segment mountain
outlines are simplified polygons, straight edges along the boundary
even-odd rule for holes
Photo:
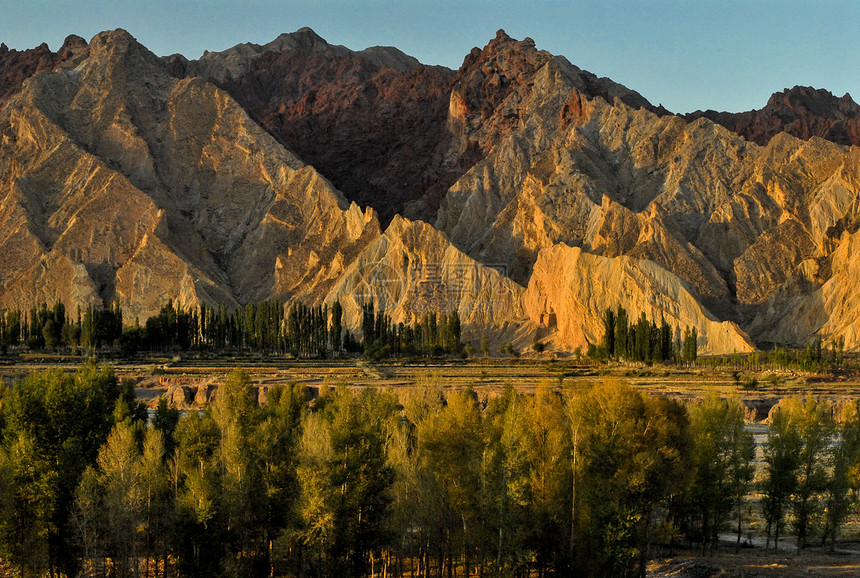
[[[803,140],[781,131],[760,144],[707,118],[682,118],[651,104],[636,92],[501,32],[484,47],[471,50],[458,71],[423,65],[393,47],[347,50],[303,29],[264,45],[244,44],[191,61],[179,55],[157,58],[124,30],[99,33],[89,44],[72,36],[59,52],[0,50],[0,309],[62,299],[69,306],[121,301],[128,319],[148,317],[172,297],[184,306],[221,303],[233,307],[269,297],[315,304],[342,301],[348,327],[358,328],[362,302],[384,308],[395,323],[415,321],[428,311],[459,313],[468,339],[488,338],[527,346],[537,338],[560,350],[583,349],[600,338],[603,310],[621,305],[632,315],[698,328],[703,353],[732,353],[770,342],[801,344],[815,337],[843,337],[848,348],[860,346],[860,313],[857,309],[858,149],[839,144],[836,129]],[[814,107],[834,127],[853,110],[846,102],[842,108]]]
[[[688,120],[694,120],[702,117],[707,118],[761,145],[765,145],[777,134],[784,132],[805,140],[815,136],[845,145],[860,146],[860,107],[847,93],[841,97],[836,97],[829,91],[810,87],[796,86],[772,95],[763,109],[738,113],[717,112],[712,110],[695,112],[684,116]]]
[[[123,30],[96,35],[80,61],[66,66],[63,62],[28,79],[0,110],[0,231],[0,307],[25,307],[59,298],[70,305],[105,304],[118,298],[130,319],[152,316],[170,297],[186,308],[203,301],[233,306],[271,297],[321,303],[381,240],[395,238],[397,228],[382,233],[376,211],[348,202],[323,176],[275,141],[226,92],[196,77],[177,79],[168,73],[164,63]],[[437,233],[432,257],[422,256],[432,248],[416,246],[413,257],[435,263],[443,253],[454,264],[466,258]],[[409,303],[402,309],[414,317],[423,310]],[[497,321],[485,317],[482,322],[490,327]]]
[[[363,206],[372,206],[385,223],[404,210],[404,205],[417,199],[438,199],[462,171],[457,161],[445,161],[449,138],[445,116],[455,73],[444,68],[425,66],[394,48],[377,47],[358,52],[329,44],[307,27],[262,46],[242,44],[220,53],[207,53],[199,61],[189,61],[178,55],[166,58],[168,69],[178,77],[197,76],[211,81],[232,95],[277,140],[328,177],[349,199]],[[436,207],[432,201],[428,209],[412,211],[411,215],[430,219]]]
[[[20,90],[24,80],[43,70],[50,70],[62,63],[76,59],[86,51],[87,44],[85,40],[78,36],[72,35],[67,37],[61,49],[54,54],[45,43],[36,48],[24,51],[10,50],[4,43],[0,43],[0,69],[2,73],[0,77],[0,103]]]
[[[233,305],[278,294],[318,292],[337,277],[337,271],[315,275],[312,281],[299,285],[308,255],[355,254],[379,232],[374,213],[349,204],[325,179],[272,139],[226,94],[199,78],[176,80],[167,73],[162,62],[122,30],[96,35],[80,64],[34,75],[0,112],[0,187],[2,214],[0,301],[5,306],[23,306],[34,300],[104,303],[119,298],[131,315],[144,317],[160,307],[167,296],[175,296],[183,306],[202,299]]]

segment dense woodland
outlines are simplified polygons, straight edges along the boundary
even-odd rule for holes
[[[150,422],[128,383],[119,383],[112,370],[89,363],[73,375],[55,371],[33,374],[2,391],[0,410],[0,555],[19,576],[92,576],[414,576],[641,575],[648,556],[683,543],[715,548],[719,531],[746,532],[751,514],[765,520],[770,544],[792,533],[801,545],[835,540],[860,488],[860,413],[856,404],[847,407],[838,426],[829,407],[810,398],[786,400],[773,421],[757,486],[753,484],[753,441],[744,424],[742,404],[713,397],[691,405],[644,394],[620,382],[555,391],[546,383],[532,396],[510,388],[482,403],[472,391],[443,392],[428,377],[425,384],[398,392],[330,388],[311,401],[304,385],[284,384],[269,391],[267,403],[261,407],[245,373],[234,371],[205,411],[182,416],[162,401]],[[760,502],[745,499],[752,490],[761,492]]]

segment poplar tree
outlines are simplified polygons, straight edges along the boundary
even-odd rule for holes
[[[774,541],[774,546],[778,549],[779,537],[784,526],[786,510],[790,502],[791,497],[797,489],[803,443],[796,419],[792,419],[792,414],[798,412],[800,403],[795,397],[782,401],[783,405],[774,415],[764,448],[765,475],[761,489],[763,496],[762,503],[766,526],[767,540],[766,549],[770,544],[771,536]]]

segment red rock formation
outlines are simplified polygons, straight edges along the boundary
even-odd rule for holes
[[[308,28],[292,34],[285,34],[266,46],[243,45],[190,62],[177,55],[164,60],[173,76],[200,75],[224,88],[272,135],[332,181],[352,201],[375,208],[384,224],[398,213],[432,222],[443,195],[453,183],[520,124],[520,105],[534,88],[535,75],[555,56],[536,49],[532,39],[513,40],[501,29],[484,49],[474,48],[456,73],[442,67],[423,66],[395,49],[378,47],[359,52],[328,44]],[[629,105],[660,112],[637,93],[567,64],[578,77],[578,84],[585,95],[611,101],[616,96]]]
[[[843,145],[860,145],[860,105],[854,102],[849,94],[837,99],[830,91],[808,87],[796,86],[772,95],[763,109],[739,113],[717,112],[712,110],[695,112],[684,116],[688,120],[705,117],[761,145],[767,144],[777,133],[784,132],[805,140],[815,136]]]
[[[0,44],[0,103],[19,91],[24,81],[41,70],[50,70],[59,64],[80,56],[86,50],[87,44],[83,38],[71,34],[66,39],[59,51],[54,54],[45,42],[36,48],[22,51],[11,50],[4,44]]]

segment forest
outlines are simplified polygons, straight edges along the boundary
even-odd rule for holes
[[[739,545],[752,517],[763,520],[769,546],[791,534],[800,548],[813,542],[834,544],[860,488],[860,407],[846,405],[837,424],[831,407],[812,398],[784,400],[771,425],[759,473],[754,477],[754,444],[739,401],[711,396],[697,404],[646,395],[619,380],[559,390],[547,381],[532,396],[516,392],[512,385],[483,401],[471,390],[443,390],[428,377],[415,387],[392,391],[338,386],[312,397],[304,385],[287,382],[270,389],[262,406],[246,373],[234,370],[205,411],[182,414],[161,400],[150,419],[129,382],[120,382],[111,368],[88,362],[75,373],[35,372],[3,389],[0,399],[0,555],[9,573],[20,576],[501,576],[642,576],[649,557],[682,545],[716,549],[720,532],[734,532]]]

